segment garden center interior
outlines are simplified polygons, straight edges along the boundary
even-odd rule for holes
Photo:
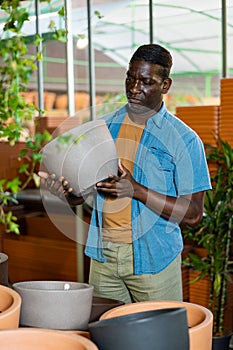
[[[54,136],[63,129],[97,119],[104,114],[113,111],[126,102],[125,91],[125,79],[129,60],[133,52],[142,44],[156,43],[168,48],[173,58],[173,64],[171,72],[172,86],[164,100],[168,109],[195,130],[205,145],[217,146],[219,137],[233,147],[233,4],[231,0],[162,0],[53,0],[47,1],[27,0],[19,2],[21,8],[28,14],[28,18],[18,32],[14,30],[9,31],[4,27],[9,15],[4,9],[4,1],[1,1],[0,16],[1,53],[0,62],[1,69],[6,66],[3,53],[9,41],[16,36],[24,39],[27,49],[22,57],[34,60],[31,76],[20,83],[24,86],[19,93],[29,105],[34,105],[32,118],[24,122],[22,132],[13,147],[0,128],[0,193],[2,191],[1,179],[10,181],[19,176],[19,152],[24,149],[28,138],[46,130]],[[0,251],[8,255],[8,274],[10,283],[41,280],[87,282],[90,262],[84,253],[85,244],[91,213],[91,207],[88,203],[70,210],[52,202],[48,206],[37,184],[31,181],[25,189],[17,194],[18,204],[5,209],[17,217],[20,235],[7,230],[0,217]],[[196,290],[188,283],[190,276],[187,267],[182,268],[184,301],[199,304],[208,308],[208,280],[203,288],[197,281]],[[230,289],[225,321],[228,327],[233,329],[233,288]],[[0,104],[0,125],[6,121],[1,110],[5,107]],[[184,256],[191,248],[187,239],[184,251]],[[207,289],[197,302],[201,289]],[[40,36],[42,40],[35,46],[35,39]],[[67,226],[73,234],[67,236]]]

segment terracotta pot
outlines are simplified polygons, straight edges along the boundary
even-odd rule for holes
[[[20,313],[21,307],[21,298],[19,294],[17,292],[10,288],[6,286],[0,285],[0,329],[18,328],[19,324]]]
[[[22,296],[22,307],[20,317],[20,325],[23,326],[36,327],[60,330],[66,329],[73,330],[86,330],[89,320],[91,311],[93,294],[93,286],[85,283],[56,281],[29,281],[25,282],[18,282],[13,284],[13,288]]]
[[[145,348],[148,350],[160,349],[173,350],[189,350],[189,337],[186,310],[185,308],[170,308],[164,309],[147,311],[115,317],[94,322],[89,324],[91,339],[101,350],[119,350],[123,349],[132,350],[144,350]]]
[[[175,307],[185,307],[187,311],[188,324],[189,328],[190,346],[190,350],[211,350],[212,344],[212,339],[213,317],[212,313],[206,308],[197,304],[190,303],[186,302],[174,301],[148,301],[146,302],[141,302],[129,304],[117,307],[108,311],[101,316],[100,320],[111,318],[143,311],[168,308]]]
[[[88,193],[97,182],[106,179],[110,173],[117,174],[118,167],[117,154],[115,144],[107,127],[106,123],[102,120],[95,120],[80,125],[67,131],[50,142],[42,149],[43,159],[41,166],[41,171],[46,170],[50,173],[54,173],[58,176],[64,176],[68,181],[73,190],[76,195]]]
[[[107,311],[118,306],[124,305],[124,302],[117,300],[108,298],[98,297],[94,296],[93,298],[92,305],[91,314],[89,322],[93,322],[99,320],[100,316]]]
[[[62,350],[66,349],[73,350],[98,350],[95,344],[90,340],[80,335],[68,334],[64,332],[60,331],[51,330],[45,329],[36,329],[32,328],[28,329],[24,328],[20,328],[16,330],[5,330],[0,332],[0,338],[1,350],[32,350]]]
[[[0,253],[0,285],[3,285],[8,286],[8,256],[6,254],[2,253]]]

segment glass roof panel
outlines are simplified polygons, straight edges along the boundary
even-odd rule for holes
[[[213,0],[178,0],[175,5],[173,0],[165,0],[158,2],[154,1],[153,12],[154,41],[167,47],[171,52],[174,58],[173,74],[184,74],[188,72],[221,72],[221,1]],[[135,47],[149,42],[149,3],[144,0],[131,0],[113,1],[93,0],[92,14],[93,42],[95,48],[102,51],[116,62],[125,67]],[[48,32],[49,21],[53,20],[58,28],[64,27],[64,22],[60,21],[56,12],[65,2],[61,0],[53,0],[48,4],[43,2],[40,4],[41,8],[40,24],[42,33]],[[76,0],[71,2],[73,7],[72,18],[72,29],[74,37],[83,34],[87,35],[87,12],[84,0]],[[29,7],[32,16],[24,28],[25,35],[35,34],[34,1],[25,1],[23,6]],[[228,43],[232,45],[233,37],[233,24],[228,20],[227,27]],[[233,18],[233,1],[227,1],[227,13],[228,19]],[[233,70],[233,60],[229,49],[228,52],[228,66]],[[3,26],[4,16],[0,11],[0,31]],[[95,15],[95,11],[99,12],[103,18],[100,19]]]

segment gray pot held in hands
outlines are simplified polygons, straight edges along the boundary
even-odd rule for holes
[[[73,189],[74,194],[79,195],[90,191],[93,186],[99,181],[107,179],[109,174],[117,174],[118,164],[116,147],[105,121],[101,120],[95,120],[79,125],[60,135],[50,142],[42,149],[43,159],[41,169],[45,167],[49,173],[53,173],[59,176],[63,176],[68,180],[70,185]]]
[[[56,281],[28,281],[24,282],[17,282],[13,284],[13,289],[21,295],[22,303],[20,318],[20,325],[24,326],[64,330],[86,330],[90,318],[93,295],[93,286],[85,283]]]

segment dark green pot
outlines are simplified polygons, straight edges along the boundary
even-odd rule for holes
[[[0,253],[0,285],[3,285],[8,286],[8,256],[6,254],[2,253]]]
[[[230,339],[231,339],[232,334],[229,335],[217,337],[213,337],[212,346],[212,350],[229,350]]]

